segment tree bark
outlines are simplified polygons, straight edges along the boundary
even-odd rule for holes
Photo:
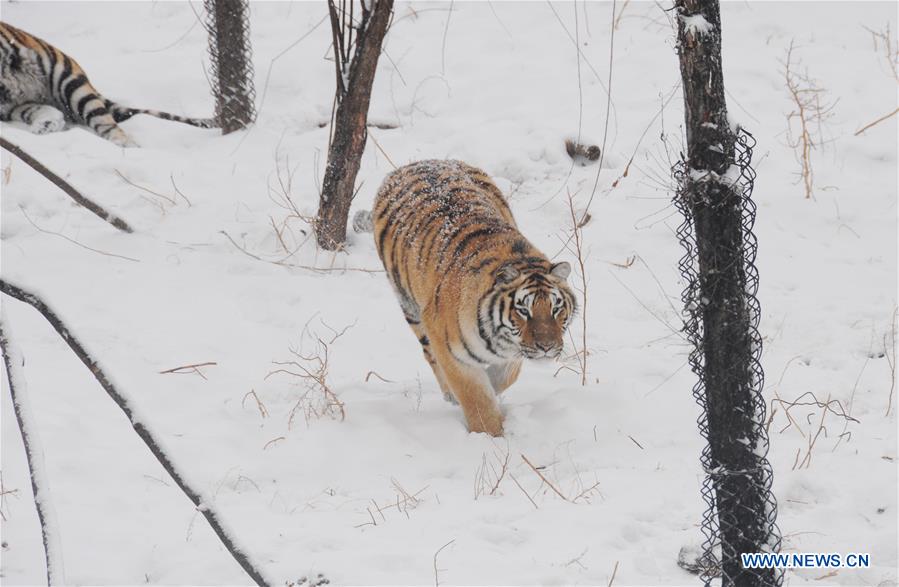
[[[754,347],[754,293],[747,293],[746,239],[752,236],[743,219],[743,188],[734,166],[737,134],[728,121],[722,68],[720,8],[717,0],[676,0],[678,27],[678,49],[684,96],[687,144],[687,156],[680,196],[685,199],[684,206],[691,212],[696,235],[699,282],[695,300],[702,326],[701,350],[703,363],[698,373],[704,386],[710,460],[708,473],[714,490],[722,557],[721,563],[724,585],[778,584],[779,574],[772,570],[743,570],[740,553],[767,552],[773,513],[768,511],[767,439],[761,439],[755,401],[761,390],[761,372],[752,354],[760,349]]]
[[[338,250],[345,244],[349,211],[355,192],[355,183],[367,139],[367,119],[371,93],[380,52],[393,9],[393,0],[371,0],[374,5],[369,15],[363,1],[362,24],[356,33],[355,51],[349,66],[346,87],[343,86],[341,73],[338,69],[337,109],[322,190],[316,228],[318,245],[327,250]],[[335,42],[335,59],[340,63],[338,43]],[[332,11],[332,30],[336,20]]]

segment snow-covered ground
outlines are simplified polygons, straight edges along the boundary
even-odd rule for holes
[[[686,345],[680,335],[677,215],[671,204],[669,169],[682,147],[682,109],[671,16],[654,3],[626,2],[615,35],[607,152],[587,227],[589,384],[557,366],[530,365],[502,401],[508,419],[504,440],[466,433],[460,410],[444,401],[382,273],[359,271],[316,272],[299,266],[379,270],[370,236],[351,234],[348,253],[317,252],[312,238],[282,264],[277,264],[310,233],[307,223],[282,205],[286,190],[303,216],[314,216],[325,159],[334,82],[325,4],[253,3],[252,30],[259,118],[252,130],[228,136],[141,116],[122,125],[142,148],[123,150],[79,128],[44,137],[4,124],[2,134],[136,227],[135,234],[121,234],[72,202],[21,162],[2,152],[2,275],[43,294],[91,349],[272,581],[279,584],[322,571],[336,584],[608,584],[615,568],[615,584],[687,584],[696,580],[675,564],[679,548],[699,542],[701,452]],[[896,107],[896,80],[870,31],[898,30],[895,3],[731,3],[723,6],[725,76],[731,116],[755,134],[759,249],[766,399],[838,400],[858,423],[827,413],[815,444],[823,410],[813,405],[795,406],[792,426],[780,407],[771,422],[772,459],[785,551],[871,553],[872,568],[790,572],[788,584],[888,585],[897,583],[896,403],[891,377],[896,296],[897,118],[855,136],[854,131]],[[353,209],[369,208],[382,177],[396,165],[423,158],[457,157],[487,170],[507,194],[524,233],[548,254],[573,261],[561,244],[569,224],[566,192],[583,207],[596,181],[597,166],[571,168],[562,140],[576,135],[603,142],[612,9],[608,3],[456,3],[398,3],[375,83],[370,119],[397,129],[372,128]],[[45,321],[31,307],[3,298],[4,313],[26,360],[25,373],[60,533],[66,580],[74,584],[244,584],[248,581],[92,377]],[[204,74],[206,35],[188,3],[2,3],[2,18],[51,42],[78,60],[101,92],[128,104],[203,117],[213,110]],[[13,585],[43,582],[43,553],[24,458],[4,378],[2,399],[3,583]],[[835,106],[823,129],[829,142],[813,152],[815,200],[805,199],[786,132],[791,105],[781,63],[792,40],[795,56]],[[329,344],[327,383],[345,405],[345,421],[290,414],[307,388],[273,364],[316,352],[317,337]],[[159,373],[179,366],[214,361],[199,373]],[[563,501],[522,459],[524,455],[568,498]],[[493,472],[508,455],[508,470],[495,490]]]

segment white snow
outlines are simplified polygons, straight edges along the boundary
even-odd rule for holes
[[[700,36],[713,31],[713,25],[707,21],[702,14],[695,14],[690,16],[680,15],[679,16],[684,23],[686,31],[691,34]]]
[[[679,215],[671,204],[670,168],[683,148],[681,96],[658,109],[680,80],[670,21],[654,3],[628,3],[616,32],[612,114],[598,190],[583,232],[587,246],[589,385],[557,365],[530,364],[502,400],[508,431],[504,440],[466,433],[460,409],[445,402],[382,272],[370,234],[349,233],[348,253],[317,251],[306,219],[315,215],[326,156],[335,78],[327,22],[292,46],[327,15],[325,3],[253,3],[251,26],[258,96],[266,95],[254,128],[230,136],[141,116],[122,124],[140,148],[123,150],[80,129],[41,136],[4,124],[2,134],[134,226],[135,234],[122,234],[84,210],[18,160],[2,153],[2,274],[45,296],[103,365],[254,560],[278,583],[325,573],[334,584],[433,584],[435,552],[440,584],[607,584],[617,563],[615,584],[689,584],[696,580],[675,564],[682,546],[701,542],[701,451],[687,345],[681,334]],[[812,404],[786,409],[774,401],[770,453],[785,551],[872,553],[871,569],[789,571],[790,585],[875,584],[896,582],[896,407],[885,417],[891,386],[889,333],[896,303],[896,118],[854,137],[854,131],[895,107],[896,86],[865,28],[897,30],[894,5],[841,3],[795,4],[737,2],[721,6],[729,114],[755,136],[757,224],[766,400],[839,400],[859,424],[828,413],[808,463],[800,467],[823,411]],[[568,190],[579,211],[590,197],[598,166],[573,167],[564,150],[565,136],[603,137],[611,10],[605,3],[553,4],[568,34],[546,3],[456,3],[447,29],[449,3],[398,4],[375,82],[370,118],[399,128],[371,128],[353,211],[370,208],[378,185],[395,165],[428,158],[457,158],[487,170],[506,194],[523,234],[555,260],[575,260],[562,247],[569,225]],[[65,555],[66,579],[73,584],[246,584],[248,579],[133,433],[131,426],[51,327],[29,306],[3,299],[4,309],[24,355],[35,424],[40,431]],[[203,117],[214,110],[204,73],[207,36],[187,3],[5,3],[2,19],[48,40],[77,59],[100,91],[126,104]],[[32,585],[43,580],[43,555],[9,397],[3,396],[2,463],[3,498],[3,582]],[[806,201],[784,133],[791,108],[779,63],[793,39],[805,65],[838,102],[827,128],[834,141],[814,152],[816,199]],[[329,347],[328,385],[345,405],[346,420],[303,416],[304,381],[271,372],[311,335],[327,341],[349,326]],[[578,81],[574,47],[575,9],[582,57],[583,128],[578,129]],[[558,497],[521,458],[532,461],[570,501]],[[181,373],[159,372],[204,361],[216,364]],[[491,489],[507,453],[507,471],[492,496]]]

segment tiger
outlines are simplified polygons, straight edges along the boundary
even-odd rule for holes
[[[555,359],[563,351],[563,336],[577,310],[576,299],[566,281],[572,269],[567,261],[553,263],[520,233],[504,195],[484,171],[457,160],[426,160],[400,167],[386,177],[377,193],[370,217],[376,248],[406,320],[417,339],[446,399],[461,406],[469,431],[503,436],[504,421],[497,397],[518,379],[524,359]]]
[[[67,123],[86,126],[101,137],[123,147],[138,146],[117,124],[140,113],[204,128],[216,127],[213,119],[189,118],[154,110],[125,107],[102,96],[92,85],[83,70],[75,60],[43,40],[4,22],[0,22],[0,121],[12,121],[24,123],[32,133],[41,134],[63,130]]]

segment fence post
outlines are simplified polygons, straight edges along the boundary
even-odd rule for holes
[[[215,118],[224,135],[248,127],[255,119],[254,100],[255,96],[251,47],[249,32],[249,0],[204,0],[206,16],[206,27],[209,34],[209,52],[212,74],[212,91],[216,101]]]
[[[703,411],[698,424],[708,443],[700,457],[706,476],[702,492],[708,507],[703,519],[704,553],[699,565],[706,586],[720,573],[723,585],[780,585],[783,573],[773,569],[743,569],[741,553],[778,552],[781,542],[776,522],[776,502],[771,492],[772,470],[767,459],[768,439],[764,426],[765,404],[762,396],[761,339],[759,333],[758,273],[755,266],[757,243],[752,231],[756,211],[751,196],[755,173],[750,164],[754,140],[748,132],[731,127],[727,115],[721,59],[720,7],[717,0],[675,0],[678,27],[678,50],[685,102],[687,156],[673,169],[678,188],[674,202],[685,218],[677,232],[686,252],[679,265],[686,284],[683,294],[686,333],[694,347],[689,360],[698,380],[692,391]]]

